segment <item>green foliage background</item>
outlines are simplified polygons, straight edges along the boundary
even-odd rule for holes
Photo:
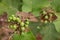
[[[49,26],[50,27],[50,30],[49,29],[45,29],[46,31],[45,30],[46,34],[43,35],[46,35],[46,37],[43,37],[43,40],[49,40],[49,38],[51,38],[50,40],[55,40],[55,37],[54,38],[52,38],[55,35],[57,37],[59,38],[60,36],[58,36],[59,34],[58,33],[60,33],[60,0],[0,0],[0,14],[1,14],[5,11],[8,13],[8,16],[9,16],[16,13],[17,11],[23,11],[23,12],[32,12],[33,15],[36,17],[38,17],[39,16],[39,13],[42,7],[43,8],[43,7],[51,6],[55,10],[55,13],[57,15],[58,18],[57,19],[56,21],[55,20],[53,24],[51,23]],[[30,24],[31,27],[29,27],[31,30],[33,34],[36,34],[36,32],[34,30],[38,30],[36,28],[37,25],[40,23],[36,23],[37,25],[35,25],[35,23],[34,24]],[[32,40],[35,40],[33,36],[31,33],[30,34],[26,34],[26,35],[29,35],[29,38],[31,34],[33,38]],[[43,34],[43,31],[44,31],[43,29],[41,29],[42,30],[41,34]],[[21,40],[25,40],[24,36]],[[57,34],[54,34],[56,30],[57,31]],[[49,34],[47,30],[49,30],[50,32]],[[26,39],[26,40],[30,40],[30,39]],[[14,40],[17,40],[17,39],[14,39]],[[52,25],[54,25],[53,27]],[[52,33],[51,31],[53,31]],[[26,38],[28,38],[27,36]],[[35,29],[33,30],[33,29]],[[57,29],[55,30],[55,29]],[[48,37],[50,37],[48,38]],[[50,26],[51,26],[51,27]],[[54,35],[53,34],[54,34]],[[17,35],[16,35],[17,36]],[[52,36],[53,35],[53,36]],[[23,38],[24,38],[24,39]],[[18,39],[19,40],[19,39]]]

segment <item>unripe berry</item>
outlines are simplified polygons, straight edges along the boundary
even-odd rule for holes
[[[43,14],[46,14],[45,10],[44,12],[43,10]]]
[[[16,29],[16,25],[13,25],[14,29]]]
[[[48,23],[48,21],[46,19],[44,23]]]
[[[26,25],[25,23],[25,27],[28,27],[27,23]]]
[[[9,26],[12,30],[13,26],[12,25]]]
[[[15,17],[13,14],[12,17]]]
[[[26,30],[25,29],[25,27],[21,27],[22,31]]]
[[[46,14],[45,19],[48,19],[48,15],[47,16]]]
[[[11,20],[14,18],[10,17],[8,18]]]
[[[21,20],[18,18],[15,19],[19,22]]]
[[[21,22],[20,25],[21,26],[23,27],[24,26],[24,22]]]
[[[9,22],[10,22],[9,18],[8,21]]]
[[[14,22],[16,19],[16,17],[13,17]]]
[[[29,23],[27,20],[26,22],[27,26]]]

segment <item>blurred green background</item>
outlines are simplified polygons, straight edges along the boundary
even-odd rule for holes
[[[52,7],[54,9],[55,13],[57,15],[58,18],[57,19],[56,21],[53,22],[53,24],[51,22],[48,27],[49,27],[49,29],[46,28],[46,29],[44,29],[41,27],[40,29],[42,30],[39,30],[39,31],[41,34],[47,35],[45,37],[44,36],[42,40],[57,40],[57,38],[60,38],[60,0],[0,0],[0,14],[2,14],[3,12],[7,12],[8,13],[8,16],[12,15],[12,14],[15,14],[17,11],[22,11],[22,12],[32,12],[32,13],[35,17],[38,17],[42,7],[43,8],[43,7]],[[35,37],[38,31],[37,26],[39,26],[40,23],[39,22],[35,23],[35,22],[30,22],[30,24],[29,27],[31,31],[30,31],[31,32],[24,35],[24,36],[22,35],[22,36],[20,36],[19,38],[17,38],[19,36],[14,34],[13,40],[35,40]],[[46,32],[46,33],[43,33],[43,32]],[[47,30],[49,30],[47,31]],[[48,32],[48,31],[50,31]],[[45,25],[44,25],[45,26]],[[44,27],[45,28],[45,27]],[[41,31],[41,32],[40,31]],[[54,35],[53,35],[54,34]],[[29,38],[28,38],[29,37]]]

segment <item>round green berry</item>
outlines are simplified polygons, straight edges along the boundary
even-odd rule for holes
[[[43,14],[46,14],[45,10],[44,12],[43,10]]]
[[[18,18],[15,19],[18,21],[20,21],[20,19]]]
[[[21,27],[22,31],[26,30],[25,29],[25,27]]]
[[[48,23],[47,19],[46,21],[45,19],[45,23]]]
[[[25,27],[27,27],[29,26],[25,24]]]
[[[10,22],[9,18],[8,21],[9,22]]]
[[[14,15],[11,16],[14,17]]]
[[[24,26],[24,22],[21,22],[20,25],[21,26],[23,27]]]
[[[8,27],[12,29],[14,27],[11,25]]]
[[[46,14],[45,19],[48,19],[48,15],[47,16]]]
[[[27,24],[29,24],[28,20],[26,23]]]
[[[21,20],[16,21],[19,23],[21,23]]]
[[[16,29],[16,25],[13,25],[14,29]]]
[[[13,17],[14,22],[16,19],[16,17]]]
[[[11,20],[14,18],[10,17],[8,18]]]

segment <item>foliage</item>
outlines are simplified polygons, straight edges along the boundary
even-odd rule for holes
[[[42,40],[57,40],[60,39],[60,0],[0,0],[0,16],[3,12],[7,12],[8,13],[8,17],[11,16],[12,14],[15,15],[15,14],[17,11],[22,11],[22,12],[31,12],[35,17],[37,17],[38,20],[39,20],[38,22],[30,22],[30,24],[29,24],[29,28],[31,28],[29,30],[31,29],[31,31],[28,32],[28,33],[25,33],[24,35],[22,34],[21,36],[17,34],[14,33],[13,40],[35,40],[35,37],[36,37],[37,33],[40,33],[42,37]],[[53,21],[53,23],[48,23],[48,24],[41,23],[41,20],[39,18],[41,17],[40,15],[42,14],[40,13],[41,12],[41,9],[45,8],[45,7],[51,7],[54,10],[54,13],[57,16],[57,19],[55,21]],[[37,29],[37,26],[40,26],[38,27],[39,29]],[[33,32],[31,33],[31,32]],[[34,33],[32,34],[32,33]],[[27,22],[28,23],[28,22]],[[40,28],[39,28],[40,27]],[[33,35],[34,34],[34,35]],[[28,38],[29,37],[29,38]]]

